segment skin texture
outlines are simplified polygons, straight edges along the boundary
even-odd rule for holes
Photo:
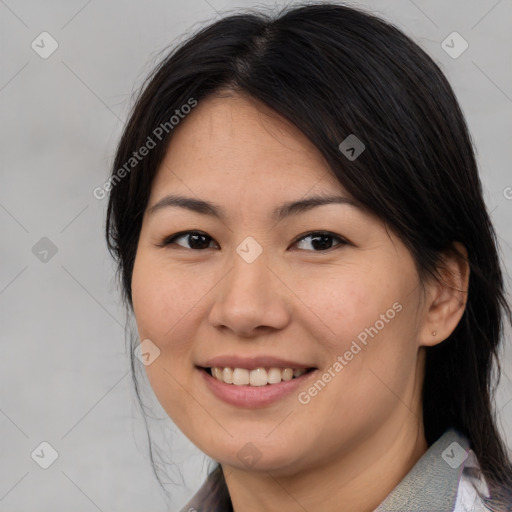
[[[298,129],[251,98],[235,94],[206,98],[176,127],[165,158],[153,183],[148,209],[169,193],[212,201],[227,210],[225,221],[174,206],[144,214],[133,274],[132,288],[134,312],[141,340],[150,339],[160,350],[160,356],[145,369],[159,402],[183,433],[201,450],[222,465],[235,511],[340,511],[373,511],[427,450],[423,429],[421,401],[425,348],[447,338],[459,322],[465,307],[469,268],[463,261],[446,254],[445,282],[429,281],[422,288],[412,256],[403,244],[381,220],[365,210],[342,204],[322,205],[275,223],[269,215],[280,204],[317,194],[339,194],[350,197],[333,175],[319,152]],[[217,355],[235,354],[248,357],[263,354],[292,359],[326,372],[364,329],[374,325],[397,302],[403,307],[308,404],[300,404],[295,392],[274,404],[258,409],[240,408],[224,403],[210,392],[196,366]],[[262,255],[249,264],[235,252],[238,245],[250,235],[263,247]],[[158,246],[167,237],[184,230],[199,230],[211,237],[198,240],[206,249],[196,249],[187,235],[164,247]],[[248,442],[255,444],[262,458],[250,468],[236,454]],[[323,249],[312,243],[311,232],[322,230],[335,234]]]

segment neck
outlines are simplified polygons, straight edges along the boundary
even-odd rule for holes
[[[396,425],[383,425],[373,437],[362,439],[358,446],[342,456],[333,455],[333,459],[320,466],[286,476],[275,476],[272,471],[250,472],[231,467],[222,466],[234,512],[276,512],[284,510],[288,512],[303,512],[311,510],[321,510],[325,512],[339,512],[342,503],[344,512],[373,512],[399,483],[428,449],[421,421],[420,426],[409,425],[397,431]]]

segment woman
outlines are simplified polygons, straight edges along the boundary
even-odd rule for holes
[[[366,13],[344,6],[325,3],[289,8],[275,18],[256,13],[229,16],[210,25],[172,51],[148,79],[136,103],[119,144],[112,173],[106,230],[109,247],[118,262],[125,300],[138,325],[137,349],[155,395],[171,419],[198,448],[219,464],[183,510],[252,512],[257,511],[512,510],[512,466],[493,417],[491,372],[497,359],[504,318],[512,318],[505,299],[494,231],[485,206],[470,137],[452,89],[435,63],[397,28]]]

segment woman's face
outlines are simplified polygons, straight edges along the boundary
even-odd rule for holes
[[[421,425],[419,394],[423,375],[418,349],[422,342],[425,312],[418,277],[412,257],[400,240],[376,217],[348,201],[284,210],[279,218],[276,213],[283,205],[317,196],[349,196],[332,174],[319,152],[300,131],[259,104],[239,96],[205,99],[176,127],[165,158],[154,181],[139,240],[132,281],[133,304],[140,338],[159,348],[161,354],[145,368],[159,402],[183,433],[207,455],[227,466],[285,474],[308,468],[332,458],[347,455],[379,431],[391,436],[408,424]],[[213,358],[239,357],[239,361],[216,361],[217,366],[235,366],[237,382],[265,383],[263,370],[247,371],[256,368],[316,368],[289,382],[289,371],[269,371],[266,378],[285,379],[280,383],[252,386],[223,383],[209,376],[201,367],[209,367]],[[224,213],[221,219],[202,208],[201,212],[164,202],[149,210],[170,195],[213,203]],[[171,235],[189,231],[201,233],[183,234],[171,241]]]

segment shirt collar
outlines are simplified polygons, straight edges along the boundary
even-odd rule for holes
[[[419,511],[424,512],[451,512],[455,505],[459,484],[470,448],[468,439],[456,429],[449,427],[437,441],[433,443],[402,480],[377,508],[375,512]]]

